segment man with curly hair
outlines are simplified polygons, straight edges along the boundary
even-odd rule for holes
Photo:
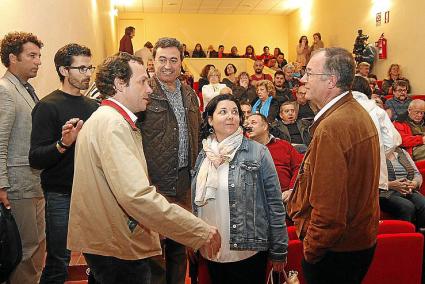
[[[7,70],[0,80],[0,203],[11,209],[17,223],[22,241],[23,258],[9,279],[9,283],[38,283],[43,265],[45,246],[44,200],[40,182],[39,171],[31,168],[28,159],[28,154],[30,146],[31,120],[31,113],[38,99],[33,87],[28,83],[29,79],[36,77],[41,62],[40,57],[43,44],[34,34],[22,32],[15,32],[7,34],[1,41],[0,46],[1,61]]]
[[[69,208],[70,204],[74,170],[74,158],[75,142],[83,124],[98,107],[97,102],[84,96],[81,92],[88,89],[92,73],[95,69],[91,63],[91,52],[89,48],[71,42],[58,50],[54,59],[57,73],[61,82],[61,88],[52,92],[41,100],[34,108],[32,115],[33,119],[29,160],[31,167],[41,170],[41,182],[45,199],[47,256],[40,283],[64,283],[67,278],[67,269],[70,259],[70,253],[66,248],[66,242],[68,227]]]

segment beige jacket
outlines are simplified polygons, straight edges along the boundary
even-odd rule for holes
[[[141,259],[161,254],[161,249],[158,234],[159,233],[187,246],[198,249],[205,243],[209,233],[209,226],[189,212],[174,204],[169,204],[163,196],[156,192],[155,187],[151,186],[149,182],[145,158],[142,146],[142,138],[138,129],[131,125],[117,110],[110,106],[101,106],[84,125],[78,137],[76,145],[75,168],[68,231],[68,250],[114,257],[129,260]],[[129,228],[129,215],[143,226],[136,226],[132,232]]]

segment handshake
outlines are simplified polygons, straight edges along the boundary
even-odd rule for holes
[[[221,247],[221,237],[217,228],[210,225],[210,229],[209,233],[208,238],[204,244],[200,249],[201,253],[211,259],[216,257]]]

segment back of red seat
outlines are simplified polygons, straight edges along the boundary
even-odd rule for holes
[[[297,237],[295,226],[288,226],[287,228],[288,236],[289,240],[298,240],[298,235]]]
[[[416,161],[415,164],[417,167],[422,176],[425,177],[425,160],[420,160],[422,161]],[[423,182],[420,189],[418,190],[423,194],[425,194],[425,182]]]
[[[370,268],[362,284],[374,284],[378,283],[393,284],[407,283],[412,284],[421,284],[422,262],[424,236],[419,233],[401,233],[399,234],[388,234],[378,235],[377,246]]]
[[[396,220],[381,220],[380,222],[379,220],[379,225],[378,234],[387,234],[406,233],[414,233],[415,231],[415,226],[411,223],[406,221]]]

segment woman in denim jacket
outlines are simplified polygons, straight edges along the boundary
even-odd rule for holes
[[[285,210],[282,202],[279,181],[270,153],[265,146],[244,137],[242,129],[242,112],[236,99],[230,95],[220,95],[213,98],[205,108],[203,123],[201,129],[203,148],[198,157],[192,176],[192,197],[194,213],[208,223],[217,227],[222,239],[220,253],[214,258],[209,258],[202,251],[201,254],[206,260],[212,283],[263,283],[266,278],[266,269],[267,257],[271,260],[275,271],[283,271],[286,260],[288,238],[285,223]]]

